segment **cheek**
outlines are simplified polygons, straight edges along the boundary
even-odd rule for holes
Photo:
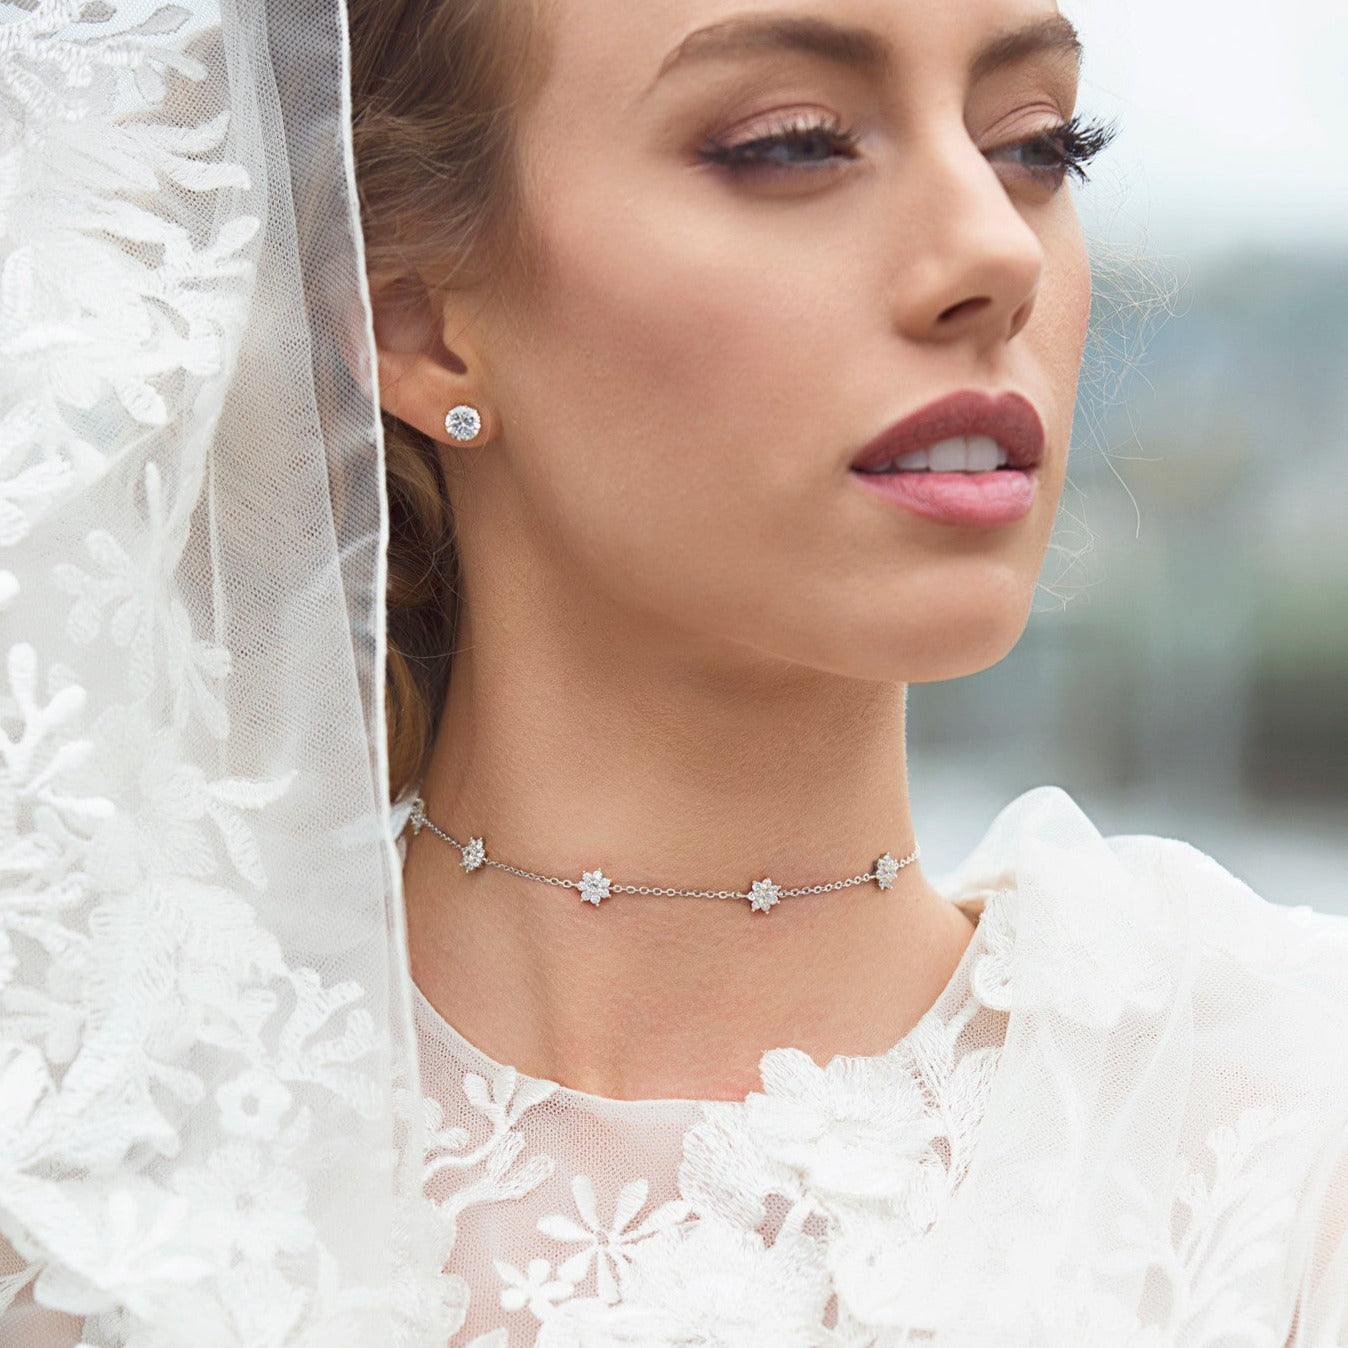
[[[745,224],[704,216],[682,224],[672,210],[656,218],[617,205],[588,224],[549,214],[540,288],[524,335],[528,349],[509,375],[517,401],[509,434],[512,487],[551,566],[580,571],[587,591],[600,590],[640,609],[659,611],[686,629],[742,631],[761,621],[773,590],[789,585],[789,575],[825,569],[807,541],[818,528],[816,508],[836,475],[839,429],[837,368],[855,341],[856,304],[837,295],[827,262],[774,266],[771,246],[744,256]],[[776,250],[799,263],[799,251]]]
[[[744,230],[712,219],[681,227],[666,214],[656,220],[615,204],[594,228],[553,217],[547,242],[546,285],[534,331],[529,401],[545,392],[550,405],[534,439],[546,457],[565,456],[567,472],[589,479],[591,488],[606,493],[632,481],[633,466],[658,477],[677,477],[680,491],[733,490],[741,475],[791,475],[793,435],[798,443],[816,405],[823,416],[824,373],[840,348],[840,334],[827,323],[842,307],[827,304],[831,281],[825,269],[793,268],[788,279],[765,258],[743,255]],[[643,491],[624,492],[626,506],[643,511]]]
[[[1046,268],[1030,326],[1023,336],[1043,374],[1046,411],[1055,423],[1049,429],[1051,438],[1065,447],[1071,430],[1083,355],[1088,337],[1092,296],[1092,279],[1090,263],[1081,229],[1074,215],[1045,237]]]
[[[1074,216],[1062,246],[1060,267],[1062,276],[1060,308],[1062,312],[1066,362],[1078,372],[1088,338],[1093,288],[1090,260],[1082,231]]]

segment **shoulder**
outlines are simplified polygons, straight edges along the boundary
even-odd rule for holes
[[[1266,1295],[1270,1320],[1285,1324],[1287,1280],[1300,1282],[1305,1342],[1340,1342],[1348,1320],[1348,1033],[1348,919],[1313,907],[1275,905],[1190,841],[1153,834],[1104,834],[1065,790],[1041,786],[1007,805],[959,868],[932,883],[953,900],[989,893],[974,989],[982,1002],[1008,1014],[1003,1058],[981,1146],[987,1165],[1057,1146],[1059,1172],[1082,1176],[1082,1193],[1107,1193],[1115,1230],[1172,1232],[1176,1247],[1163,1251],[1185,1297],[1225,1280],[1221,1296],[1207,1295],[1214,1315]],[[1045,1140],[1044,1120],[1072,1120],[1061,1138]]]
[[[1230,871],[1218,859],[1186,841],[1163,835],[1113,835],[1106,840],[1121,865],[1141,883],[1162,892],[1185,919],[1185,925],[1215,968],[1238,968],[1251,977],[1304,992],[1310,999],[1322,1001],[1325,1012],[1348,1017],[1348,917],[1303,903],[1290,906],[1269,901]]]
[[[1285,1145],[1305,1158],[1336,1145],[1348,1123],[1348,918],[1303,904],[1291,906],[1269,901],[1208,853],[1185,840],[1157,835],[1113,835],[1106,840],[1113,856],[1154,908],[1173,915],[1173,946],[1167,951],[1173,1000],[1165,1033],[1173,1035],[1175,1021],[1182,1022],[1196,1112],[1203,1113],[1202,1104],[1237,1117],[1249,1108],[1268,1110],[1271,1117],[1303,1120],[1297,1136],[1287,1136]]]
[[[1261,1007],[1267,1034],[1284,1018],[1348,1030],[1348,918],[1303,904],[1287,907],[1264,898],[1212,856],[1183,839],[1155,834],[1105,834],[1065,789],[1047,784],[1022,793],[999,812],[975,847],[953,871],[932,881],[940,892],[956,902],[996,893],[992,916],[1004,963],[1020,967],[1022,991],[1031,990],[1035,972],[1057,964],[1056,985],[1116,989],[1147,1005],[1184,997],[1200,1016],[1224,1001],[1233,1015],[1243,994],[1248,1008]]]

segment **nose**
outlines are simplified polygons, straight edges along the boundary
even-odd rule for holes
[[[1045,253],[1042,241],[1010,195],[1005,183],[963,130],[930,134],[926,143],[911,150],[910,167],[900,177],[899,235],[892,255],[901,261],[894,276],[894,318],[897,329],[916,343],[975,343],[983,354],[992,354],[1022,330],[1030,318],[1044,271]]]

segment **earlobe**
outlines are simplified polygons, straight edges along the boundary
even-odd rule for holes
[[[379,400],[382,408],[439,444],[459,446],[482,442],[490,419],[481,392],[462,354],[447,347],[441,333],[442,315],[435,314],[424,289],[408,284],[386,291],[375,304],[375,330],[378,364]]]
[[[471,390],[471,382],[425,352],[398,352],[380,348],[378,354],[380,401],[383,408],[437,442],[459,446],[482,441],[488,417],[483,410],[484,400]]]

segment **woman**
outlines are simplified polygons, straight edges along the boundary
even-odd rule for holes
[[[595,1344],[1348,1344],[1346,924],[1264,902],[1194,848],[1158,837],[1105,838],[1056,786],[1011,801],[955,873],[924,875],[905,777],[905,688],[996,664],[1022,633],[1062,489],[1092,284],[1068,182],[1110,138],[1074,116],[1080,53],[1072,26],[1045,0],[904,4],[441,0],[350,5],[350,110],[339,15],[320,2],[221,18],[191,42],[178,11],[119,30],[118,69],[135,68],[149,129],[95,157],[109,174],[135,158],[215,202],[191,218],[205,238],[175,252],[183,193],[131,218],[134,175],[110,188],[41,115],[48,160],[89,190],[85,227],[164,279],[190,272],[222,303],[206,323],[179,286],[169,356],[121,400],[143,434],[62,503],[61,529],[34,512],[10,675],[24,726],[53,731],[101,700],[113,708],[24,768],[14,839],[75,839],[27,864],[8,1012],[10,1129],[0,1219],[16,1265],[10,1326],[33,1342]],[[378,730],[380,492],[370,398],[378,395],[388,464],[388,745]],[[69,16],[19,30],[29,65],[70,55]],[[31,910],[57,893],[68,917],[37,935]],[[402,825],[402,896],[381,871]],[[257,208],[260,233],[230,222],[221,200]],[[102,641],[128,658],[115,675],[87,652]],[[39,679],[39,634],[68,661]],[[366,329],[355,267],[363,261],[373,309]],[[118,309],[126,343],[149,341]]]
[[[970,1205],[958,1241],[930,1234],[983,1147],[1011,1151],[982,1181],[1002,1190],[1023,1158],[1041,1194],[1052,1156],[1097,1156],[1111,1131],[1154,1154],[1161,1139],[1101,1103],[1079,1138],[991,1140],[978,1136],[1015,996],[1000,979],[1027,896],[995,896],[979,931],[979,901],[951,902],[920,869],[905,774],[905,685],[970,674],[1002,659],[1022,633],[1060,496],[1090,305],[1090,268],[1067,181],[1108,138],[1074,120],[1080,53],[1072,26],[1049,4],[743,7],[720,0],[666,7],[566,0],[547,8],[444,4],[354,7],[356,140],[391,469],[410,528],[394,529],[393,648],[395,789],[414,787],[456,849],[414,820],[404,877],[429,1093],[471,1141],[471,1166],[446,1149],[435,1191],[460,1212],[455,1255],[471,1286],[466,1335],[505,1329],[511,1342],[856,1342],[983,1317],[982,1331],[1095,1342],[1105,1315],[1176,1342],[1215,1340],[1235,1314],[1278,1328],[1281,1243],[1232,1283],[1247,1300],[1197,1315],[1182,1300],[1199,1272],[1174,1272],[1168,1310],[1157,1288],[1095,1286],[1087,1303],[945,1308],[950,1289],[919,1274],[937,1250],[1010,1271],[987,1191]],[[1177,949],[1195,941],[1201,859],[1155,843],[1117,860],[1062,794],[1047,788],[1013,803],[996,830],[1081,852],[1053,889],[1063,909],[1047,999],[1101,1037],[1075,1071],[1099,1072],[1111,1041],[1127,1047],[1109,1092],[1134,1093],[1176,1010]],[[467,1192],[508,1142],[557,1169],[517,1196]],[[753,882],[815,887],[869,870],[880,853],[909,859],[891,881],[758,906]],[[1125,1180],[1113,1176],[1091,1201],[1101,1250],[1124,1258]],[[500,1079],[503,1063],[525,1075],[509,1130],[489,1118],[475,1078]],[[602,892],[620,880],[636,886],[744,891],[747,902]],[[465,851],[482,834],[487,857],[579,884],[550,890]],[[1068,1130],[1039,1079],[1024,1088],[1047,1133]],[[1186,911],[1138,882],[1145,864],[1185,892]],[[964,874],[992,885],[1006,843]],[[460,405],[480,415],[461,441],[444,421]],[[1054,1207],[1036,1259],[1068,1227]],[[1213,996],[1235,975],[1190,974]],[[417,290],[407,274],[453,280]]]

